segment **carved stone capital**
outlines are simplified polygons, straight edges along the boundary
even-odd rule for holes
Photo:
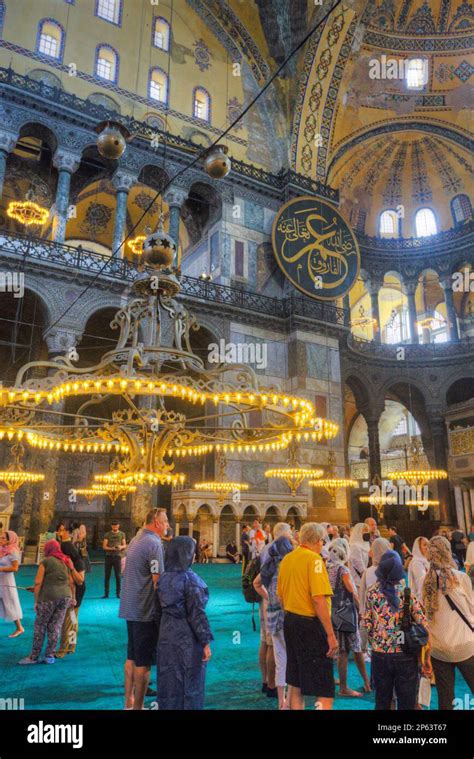
[[[138,176],[125,171],[122,169],[118,169],[114,174],[112,178],[112,182],[114,186],[118,192],[124,192],[128,193],[134,184],[136,184],[138,180]]]
[[[15,147],[18,140],[19,135],[5,130],[0,130],[0,150],[4,151],[8,153],[12,152]]]
[[[62,354],[67,352],[76,347],[82,336],[82,333],[68,328],[53,328],[43,336],[45,340],[50,354]]]
[[[171,207],[176,206],[181,208],[188,196],[188,191],[182,188],[172,186],[167,189],[163,195],[163,200]]]
[[[63,148],[58,148],[55,153],[53,159],[53,165],[59,170],[65,170],[73,174],[78,168],[81,160],[81,156],[75,152],[69,151]]]

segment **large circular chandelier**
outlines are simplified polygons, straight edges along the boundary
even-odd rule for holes
[[[318,417],[312,401],[283,392],[276,386],[265,386],[252,368],[244,364],[221,364],[210,369],[191,347],[192,334],[200,328],[196,319],[176,297],[180,293],[179,272],[170,262],[176,246],[165,232],[161,217],[157,232],[146,239],[142,254],[143,270],[137,273],[129,303],[117,312],[110,326],[118,332],[117,343],[95,366],[79,367],[69,353],[47,361],[30,362],[20,369],[13,386],[0,388],[0,430],[9,437],[16,435],[32,446],[45,450],[90,454],[109,453],[120,457],[114,471],[96,477],[96,485],[110,492],[130,487],[183,484],[184,476],[175,471],[174,460],[181,457],[206,455],[209,451],[247,453],[284,450],[294,440],[330,440],[339,432],[337,423]],[[50,406],[70,399],[76,403],[72,424],[54,426],[47,423]],[[254,411],[261,414],[258,426],[253,425]],[[164,334],[171,332],[172,340],[164,341]],[[305,476],[317,476],[307,470]]]

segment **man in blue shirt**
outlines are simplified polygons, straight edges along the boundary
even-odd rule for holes
[[[128,643],[127,659],[125,663],[125,708],[139,710],[143,709],[144,699],[148,686],[151,667],[155,662],[158,631],[154,615],[154,590],[160,574],[164,571],[163,549],[161,538],[167,532],[169,525],[166,510],[160,508],[149,511],[146,516],[144,527],[131,541],[128,548],[120,598],[119,617],[127,621]]]

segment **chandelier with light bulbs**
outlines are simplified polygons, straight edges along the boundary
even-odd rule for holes
[[[107,485],[130,487],[139,485],[182,484],[185,476],[175,471],[174,459],[203,455],[210,451],[247,453],[283,450],[294,440],[317,440],[334,438],[338,431],[337,423],[316,416],[316,409],[311,401],[284,393],[277,387],[265,387],[249,365],[221,364],[210,370],[191,347],[191,336],[199,327],[195,318],[176,297],[180,293],[179,271],[174,267],[176,245],[163,228],[162,216],[157,229],[143,241],[143,270],[136,275],[129,303],[117,312],[110,326],[118,331],[117,343],[95,366],[79,367],[70,353],[45,361],[30,362],[20,369],[13,386],[0,386],[0,432],[9,437],[16,436],[38,449],[79,453],[112,453],[121,457],[114,471],[102,473],[103,480],[96,478],[96,484],[105,489]],[[51,427],[44,420],[50,407],[68,399],[80,400],[72,425]],[[254,426],[250,418],[255,410],[261,413],[261,424]],[[104,412],[103,406],[106,401],[118,407]],[[101,415],[93,415],[98,407]]]
[[[15,494],[19,488],[26,484],[32,484],[44,481],[44,474],[37,472],[33,472],[26,470],[22,462],[23,457],[25,452],[24,447],[20,442],[11,447],[11,462],[6,470],[0,471],[0,482],[4,483],[10,494],[10,499],[13,504]]]

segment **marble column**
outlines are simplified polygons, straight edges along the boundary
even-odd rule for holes
[[[432,448],[434,456],[435,468],[446,470],[448,469],[447,456],[447,433],[445,419],[439,412],[431,412],[427,409],[431,434]],[[451,503],[451,494],[449,484],[449,480],[439,480],[437,482],[440,517],[442,523],[451,523],[453,516],[453,511]]]
[[[125,252],[123,242],[125,236],[127,207],[128,195],[132,187],[137,181],[137,176],[123,170],[118,169],[111,180],[116,190],[116,199],[112,248],[112,253],[116,259],[123,259]]]
[[[364,414],[366,420],[368,432],[369,462],[369,484],[373,481],[375,477],[381,478],[381,460],[379,436],[379,421],[380,415],[376,416],[367,416]]]
[[[179,248],[179,234],[181,213],[181,209],[188,196],[188,192],[181,188],[169,187],[163,195],[163,200],[169,205],[169,227],[168,232],[176,244],[177,250],[173,266],[179,267],[181,262],[181,254]]]
[[[411,343],[419,344],[419,341],[417,319],[417,313],[415,296],[418,283],[416,282],[405,283],[404,291],[407,296],[408,304],[408,315],[411,339]]]
[[[373,326],[373,340],[379,344],[381,341],[381,331],[380,316],[378,296],[379,296],[379,291],[382,285],[381,281],[373,280],[366,283],[367,289],[369,293],[371,302],[371,317],[376,321],[376,325]]]
[[[192,520],[188,521],[188,535],[189,537],[193,537],[194,523],[194,521],[190,521]]]
[[[236,520],[235,529],[235,540],[239,554],[241,551],[241,531],[242,529],[240,520]]]
[[[212,554],[213,558],[217,558],[218,553],[219,541],[219,518],[213,518],[213,539]]]
[[[440,283],[444,291],[449,337],[452,342],[458,342],[460,339],[458,325],[457,315],[454,303],[454,300],[452,288],[452,279],[446,279]]]
[[[54,219],[53,226],[52,239],[57,242],[62,243],[65,241],[70,195],[71,176],[76,171],[79,166],[81,158],[79,154],[72,153],[60,147],[55,153],[53,159],[53,164],[58,170],[58,178],[55,203],[56,213]]]
[[[2,196],[5,177],[8,154],[12,152],[14,149],[18,140],[19,135],[2,129],[0,132],[0,197]]]
[[[175,537],[178,537],[180,533],[180,522],[175,519]]]

